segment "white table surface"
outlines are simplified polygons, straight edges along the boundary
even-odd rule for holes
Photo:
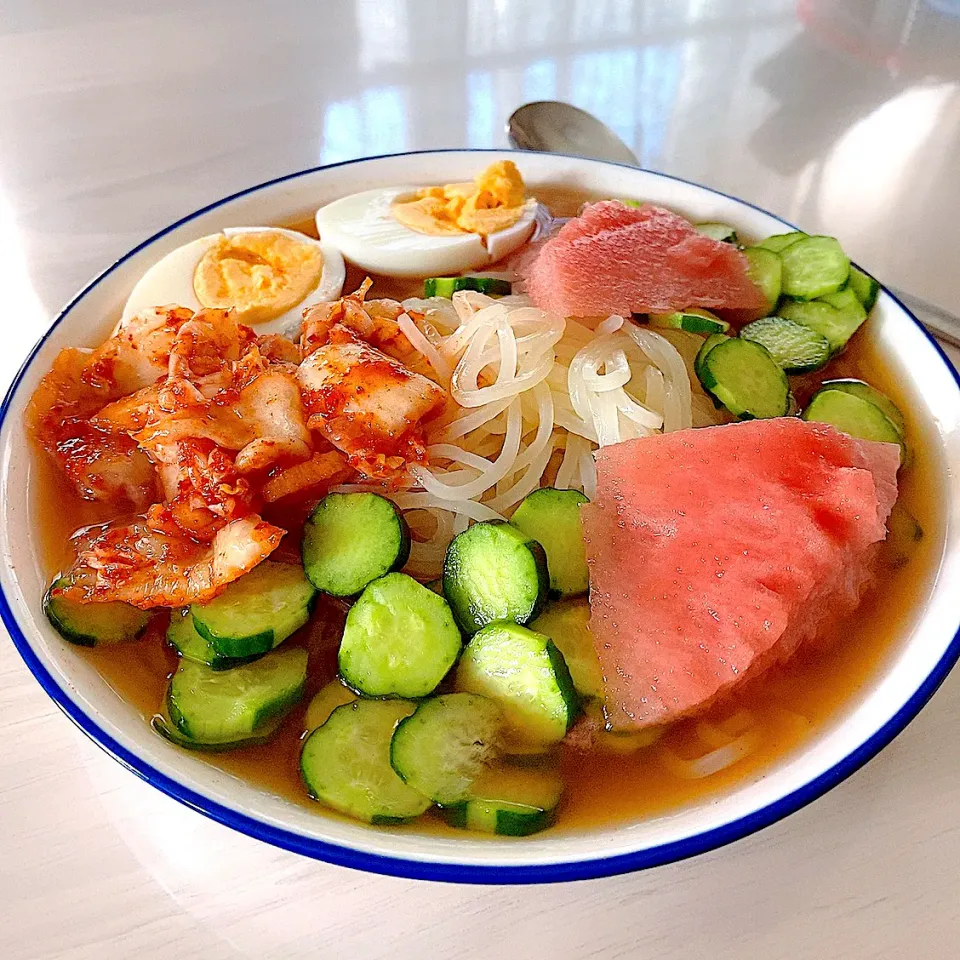
[[[6,342],[0,356],[3,384],[65,299],[95,272],[153,230],[206,202],[258,181],[306,166],[366,154],[439,146],[504,146],[503,121],[515,105],[532,99],[568,99],[596,112],[635,145],[644,163],[742,196],[817,231],[839,235],[854,258],[889,281],[960,312],[960,19],[908,0],[647,0],[360,0],[345,2],[155,0],[0,0],[0,306]],[[722,960],[952,958],[960,955],[960,674],[954,674],[910,728],[865,769],[812,806],[749,839],[695,860],[621,878],[537,888],[460,887],[370,876],[288,855],[205,820],[135,779],[61,717],[5,640],[0,647],[0,954],[6,960],[154,957],[200,960],[235,958],[652,958]]]

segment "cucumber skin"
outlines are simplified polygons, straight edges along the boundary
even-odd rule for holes
[[[554,811],[531,808],[529,813],[505,809],[496,810],[494,835],[502,836],[523,837],[542,831],[552,824],[554,817]],[[450,825],[460,829],[471,830],[469,813],[471,803],[485,805],[495,803],[491,801],[474,800],[451,806],[441,808],[445,818]]]
[[[410,822],[416,819],[432,805],[426,797],[422,798],[424,802],[423,807],[417,812],[401,816],[379,813],[373,813],[368,817],[350,809],[344,809],[336,804],[328,797],[321,796],[311,781],[313,774],[308,770],[306,761],[313,767],[312,759],[308,754],[308,746],[315,737],[323,735],[322,731],[330,723],[338,724],[346,715],[342,712],[357,709],[364,709],[363,703],[396,703],[400,705],[406,703],[410,708],[407,717],[415,711],[415,703],[401,699],[369,700],[362,699],[335,708],[326,722],[304,739],[301,747],[298,765],[301,779],[305,786],[310,797],[345,815],[372,825],[391,826]],[[399,782],[404,783],[393,770],[389,760],[390,746],[387,742],[385,760],[388,767]],[[390,734],[390,739],[403,718],[398,718]],[[411,795],[417,795],[415,791],[404,784],[404,789],[409,790]]]
[[[45,592],[42,602],[42,610],[48,620],[63,639],[77,646],[93,648],[99,645],[112,645],[102,643],[98,638],[90,634],[82,633],[72,628],[57,612],[57,599],[51,593],[64,578],[57,578]],[[142,637],[150,623],[151,617],[147,614],[142,625],[128,640],[133,641]],[[115,642],[125,642],[123,639]]]
[[[309,622],[317,602],[318,593],[316,589],[306,604],[306,615],[297,628],[277,641],[273,629],[242,637],[220,637],[208,629],[196,615],[192,613],[195,630],[217,650],[223,657],[243,662],[251,662],[271,651],[290,636]]]
[[[201,620],[194,617],[194,627],[198,633],[214,647],[223,657],[234,660],[252,661],[272,650],[274,646],[274,631],[270,630],[240,638],[221,638],[212,633]]]
[[[577,509],[585,503],[589,503],[589,498],[577,490],[561,490],[551,487],[542,487],[526,496],[517,507],[510,522],[543,548],[547,559],[551,598],[557,598],[581,595],[587,592],[589,585],[589,571],[582,542],[582,526],[580,537],[580,556],[582,556],[582,571],[578,571],[573,583],[566,581],[562,582],[550,568],[550,557],[546,547],[538,538],[533,529],[526,530],[526,526],[535,527],[537,523],[538,502],[547,501],[552,498],[562,498],[561,503],[568,501],[576,503]],[[525,515],[531,510],[535,511],[533,517],[534,523],[530,524]],[[559,568],[562,564],[558,563],[554,565]],[[572,566],[567,562],[566,567]],[[578,514],[578,527],[580,523]]]
[[[281,720],[274,726],[268,724],[268,728],[252,736],[218,744],[210,744],[197,741],[183,733],[165,716],[158,714],[151,719],[151,726],[154,731],[174,745],[184,749],[200,752],[213,753],[230,751],[246,747],[260,745],[268,743],[280,725]]]
[[[241,737],[235,740],[218,743],[205,742],[197,739],[191,734],[188,720],[181,712],[168,689],[167,702],[167,710],[174,727],[182,736],[198,746],[210,750],[214,750],[247,744],[260,737],[264,743],[273,730],[268,735],[257,729],[268,724],[273,720],[281,718],[302,699],[305,689],[305,682],[286,697],[259,711],[256,717],[254,731],[248,736]]]
[[[723,394],[729,393],[721,382],[717,380],[710,366],[709,357],[713,355],[716,348],[710,350],[702,365],[703,374],[701,382],[705,390],[725,407],[732,414],[740,420],[761,419],[773,418],[786,415],[789,411],[790,401],[789,382],[786,375],[767,350],[761,345],[749,340],[741,340],[737,338],[730,338],[729,343],[737,343],[748,344],[763,351],[773,368],[778,374],[784,390],[784,401],[781,409],[768,417],[759,417],[749,410],[734,410],[716,391],[718,387]],[[717,346],[726,346],[726,344],[718,344]]]
[[[182,661],[180,665],[168,684],[165,699],[166,713],[178,733],[196,745],[212,749],[219,749],[224,745],[241,744],[258,737],[269,736],[274,730],[265,731],[261,729],[275,720],[279,724],[282,719],[303,697],[306,686],[306,661],[303,676],[296,688],[292,688],[286,695],[262,707],[255,713],[251,732],[238,736],[235,740],[219,741],[204,741],[194,736],[190,728],[190,723],[178,705],[174,687],[178,674],[189,661]],[[192,664],[192,668],[211,670],[199,664]]]
[[[444,561],[442,577],[443,593],[451,608],[455,621],[464,633],[471,635],[477,632],[494,621],[474,612],[468,604],[463,604],[458,596],[459,590],[454,583],[459,567],[451,558],[451,550],[458,539],[466,534],[459,534],[448,548]],[[549,573],[546,552],[538,541],[528,538],[524,544],[533,556],[538,578],[538,596],[529,614],[524,615],[522,620],[511,621],[524,625],[528,624],[542,612],[548,600],[550,589]],[[487,526],[509,526],[514,530],[518,529],[504,521],[495,520],[482,522]],[[475,524],[466,533],[476,529],[482,524]]]
[[[208,645],[214,659],[201,659],[188,653],[172,637],[173,632],[174,618],[181,615],[174,609],[170,615],[170,624],[164,635],[165,643],[175,651],[178,657],[200,663],[215,671],[229,670],[254,661],[260,658],[260,654],[247,657],[224,657],[218,653],[208,639],[197,633]],[[193,622],[192,616],[188,612],[187,617]]]
[[[304,526],[301,538],[301,557],[305,575],[317,589],[331,596],[343,598],[355,596],[360,593],[371,580],[354,590],[347,592],[332,589],[329,583],[317,584],[311,575],[312,571],[316,577],[315,566],[308,554],[312,553],[311,534],[316,525],[314,519],[325,505],[333,498],[354,496],[350,494],[328,494],[314,508]],[[376,496],[391,506],[399,524],[400,534],[400,543],[397,556],[389,568],[381,570],[377,576],[402,570],[408,561],[411,547],[411,537],[409,527],[402,513],[393,502],[377,494],[364,494],[368,496]]]

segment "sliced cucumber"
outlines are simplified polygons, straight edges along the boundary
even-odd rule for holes
[[[410,549],[409,529],[402,515],[391,501],[377,494],[357,493],[330,493],[317,504],[304,528],[302,547],[303,562],[306,574],[316,588],[334,596],[344,597],[356,595],[371,581],[392,570],[400,570],[408,560]]]
[[[562,782],[554,771],[517,767],[505,764],[486,770],[472,785],[470,799],[443,812],[452,826],[474,831],[505,836],[527,836],[544,829],[550,825],[562,795]]]
[[[729,243],[735,245],[739,243],[738,237],[735,229],[730,225],[718,222],[705,222],[694,224],[696,231],[716,241]]]
[[[328,683],[317,692],[310,702],[305,713],[304,724],[305,731],[310,732],[325,723],[334,709],[345,704],[351,703],[358,699],[358,695],[337,679]]]
[[[879,282],[871,276],[855,266],[851,266],[849,281],[849,286],[868,314],[875,304],[879,294],[880,288]]]
[[[44,613],[52,625],[64,639],[74,644],[88,647],[110,645],[138,639],[144,632],[151,618],[151,613],[120,601],[85,603],[78,603],[63,596],[61,591],[70,585],[69,578],[61,577],[54,581],[45,594],[42,605]]]
[[[489,277],[461,276],[455,277],[429,278],[424,280],[424,298],[435,297],[451,298],[454,292],[466,290],[478,292],[490,296],[502,296],[509,295],[512,291],[512,284],[508,281],[501,279]]]
[[[839,310],[850,312],[856,315],[863,313],[865,319],[865,314],[862,305],[853,290],[847,285],[843,289],[824,295],[818,299],[829,304]]]
[[[488,698],[468,693],[452,693],[428,699],[419,705],[413,715],[401,721],[394,734],[391,746],[391,764],[402,779],[420,793],[441,805],[457,804],[468,798],[471,786],[487,765],[499,756],[503,727],[503,717],[499,706]]]
[[[189,608],[171,611],[170,620],[166,634],[166,640],[182,658],[206,665],[215,670],[227,670],[261,656],[258,654],[251,658],[226,657],[219,653],[210,641],[200,635],[197,631]]]
[[[569,670],[574,687],[581,696],[588,698],[602,698],[604,694],[603,675],[592,632],[589,627],[590,609],[586,599],[577,599],[550,604],[542,614],[530,625],[530,629],[549,637],[560,651]]]
[[[804,301],[814,299],[838,290],[847,282],[850,271],[850,262],[836,238],[825,236],[809,236],[787,246],[779,252],[783,267],[783,293],[787,296]]]
[[[649,321],[651,325],[669,329],[679,329],[698,334],[705,334],[726,333],[729,329],[729,324],[707,310],[698,308],[692,308],[686,310],[667,313],[657,313],[649,314]]]
[[[579,506],[590,501],[579,491],[567,489],[560,490],[552,487],[538,489],[527,496],[516,509],[510,523],[541,545],[546,554],[551,590],[556,596],[567,596],[585,593],[588,589],[589,579]]]
[[[826,388],[816,392],[801,415],[804,420],[829,424],[855,438],[900,444],[903,447],[901,436],[895,425],[879,408],[869,401],[843,391]]]
[[[899,501],[894,504],[887,521],[887,535],[884,547],[888,562],[895,567],[900,567],[908,563],[924,536],[923,528],[913,515]]]
[[[703,363],[708,353],[717,345],[732,338],[722,334],[713,334],[706,338],[698,351],[694,361],[694,367],[695,373],[702,384],[703,376]]]
[[[782,289],[783,269],[781,257],[772,250],[761,247],[755,247],[742,251],[748,262],[748,274],[750,278],[762,291],[766,299],[765,313],[770,314],[775,308],[781,295]]]
[[[283,721],[284,717],[279,716],[267,721],[257,729],[255,734],[241,736],[235,740],[212,743],[197,741],[181,732],[169,718],[165,704],[161,711],[151,719],[151,725],[156,732],[175,745],[187,749],[202,752],[220,752],[267,743],[271,740]]]
[[[758,243],[755,248],[760,248],[779,253],[788,247],[804,239],[807,239],[809,235],[799,231],[793,231],[783,234],[773,235]]]
[[[599,729],[593,741],[593,746],[602,753],[623,755],[632,754],[655,743],[663,736],[664,728],[655,726],[647,727],[635,732],[623,732],[613,729],[607,729],[607,718],[601,701],[593,700],[585,705],[584,711],[587,716],[596,723]]]
[[[190,607],[196,629],[224,657],[247,658],[270,651],[306,623],[309,617],[316,591],[299,565],[277,563],[267,560],[228,586],[224,592],[209,603]]]
[[[847,307],[841,309],[823,300],[817,300],[806,302],[786,302],[780,305],[778,312],[781,316],[807,326],[824,336],[830,344],[832,353],[837,353],[842,349],[867,317],[861,305],[854,299],[854,303],[847,302]]]
[[[764,347],[749,340],[731,339],[712,348],[701,364],[701,382],[706,390],[718,399],[730,413],[742,419],[758,419],[782,416],[788,412],[790,399],[789,385],[784,372]]]
[[[367,587],[347,615],[338,658],[341,676],[350,687],[367,696],[395,696],[416,698],[430,695],[456,661],[462,647],[461,635],[447,601],[405,574],[391,573],[376,580]]]
[[[310,734],[302,748],[300,764],[302,777],[311,795],[335,809],[363,821],[376,824],[398,823],[417,817],[431,806],[431,801],[403,781],[390,765],[391,740],[398,724],[415,711],[415,704],[402,700],[361,700],[335,708],[325,723]]]
[[[273,652],[254,662],[226,671],[216,671],[190,660],[181,660],[169,684],[166,705],[169,716],[178,731],[195,743],[210,746],[231,744],[261,734],[267,723],[287,713],[302,697],[306,679],[307,653],[303,648]]]
[[[766,348],[778,365],[787,373],[798,373],[814,371],[824,367],[829,360],[831,353],[829,341],[825,337],[809,327],[786,318],[778,317],[766,317],[743,326],[739,337],[757,343]]]
[[[486,627],[474,636],[465,648],[457,670],[456,683],[459,690],[480,694],[496,701],[504,713],[509,742],[519,745],[549,746],[563,739],[578,711],[579,701],[567,666],[561,653],[549,637],[512,623],[495,623]]]
[[[549,590],[549,577],[547,559],[543,546],[516,527],[500,521],[479,522],[454,538],[446,552],[443,571],[443,588],[457,622],[466,633],[473,633],[490,623],[509,620],[522,624],[534,619],[543,607]]]
[[[839,390],[851,394],[867,401],[878,407],[893,423],[902,437],[906,436],[906,425],[902,412],[890,398],[865,382],[854,379],[838,379],[826,381],[821,385],[821,389]]]

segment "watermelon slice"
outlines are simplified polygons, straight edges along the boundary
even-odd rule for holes
[[[633,729],[668,722],[695,712],[821,634],[826,625],[854,611],[871,576],[875,545],[886,537],[885,523],[897,495],[898,445],[856,440],[823,424],[780,418],[670,433],[604,447],[597,455],[598,489],[596,501],[580,508],[591,580],[591,626],[604,672],[608,713],[614,725]]]
[[[663,208],[648,204],[633,209],[618,201],[603,201],[588,205],[579,217],[569,220],[556,235],[543,244],[535,258],[520,267],[528,293],[539,308],[565,316],[587,316],[674,311],[694,307],[761,312],[767,306],[763,292],[749,279],[747,259],[730,244],[713,240],[697,231],[689,221]]]

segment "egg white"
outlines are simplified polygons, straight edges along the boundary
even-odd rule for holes
[[[396,199],[413,195],[419,187],[409,185],[367,191],[347,196],[317,210],[316,223],[321,239],[338,247],[347,260],[372,273],[401,278],[417,278],[451,275],[487,266],[515,251],[527,241],[534,230],[537,201],[528,199],[517,223],[506,229],[490,234],[484,242],[479,235],[466,233],[453,236],[430,236],[410,229],[393,218],[389,209]]]
[[[344,259],[337,248],[328,242],[320,242],[296,231],[272,227],[235,227],[197,239],[172,251],[148,269],[134,287],[124,307],[120,327],[141,310],[171,304],[176,304],[196,311],[203,308],[194,290],[194,275],[197,267],[206,252],[224,235],[228,237],[246,233],[273,233],[282,234],[294,240],[317,245],[323,257],[323,267],[318,283],[298,304],[272,320],[251,325],[259,335],[274,333],[293,335],[299,330],[303,309],[316,303],[336,300],[341,296],[345,275]]]

